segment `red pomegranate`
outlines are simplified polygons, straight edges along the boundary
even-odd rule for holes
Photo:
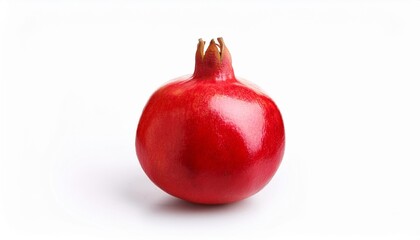
[[[192,76],[174,80],[158,89],[151,97],[144,109],[138,125],[136,140],[136,152],[141,165],[148,177],[161,189],[174,196],[194,203],[211,204],[220,204],[238,201],[257,193],[270,181],[280,165],[285,150],[285,137],[283,121],[279,110],[273,100],[256,88],[238,80],[235,76],[231,63],[231,56],[222,38],[217,38],[218,44],[213,39],[204,54],[205,42],[200,39],[197,48],[195,70]]]

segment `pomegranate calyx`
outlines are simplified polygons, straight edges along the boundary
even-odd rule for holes
[[[196,59],[196,64],[194,73],[194,77],[200,77],[211,78],[217,80],[224,80],[235,79],[233,70],[231,62],[231,57],[229,51],[225,45],[223,38],[220,37],[216,39],[218,43],[213,39],[211,40],[209,45],[206,51],[204,52],[205,41],[200,38],[197,46]]]

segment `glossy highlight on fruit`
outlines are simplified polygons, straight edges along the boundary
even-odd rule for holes
[[[204,53],[205,42],[200,39],[197,47],[195,71],[192,76],[174,80],[158,89],[150,98],[144,109],[138,125],[136,137],[136,150],[139,161],[147,176],[159,187],[167,193],[190,202],[206,204],[222,204],[242,200],[258,192],[270,181],[280,165],[285,150],[285,136],[282,115],[273,100],[256,88],[236,78],[231,63],[231,56],[222,38],[218,38],[218,44],[213,39]]]

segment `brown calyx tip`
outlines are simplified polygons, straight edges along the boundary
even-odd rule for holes
[[[197,57],[198,57],[202,59],[204,58],[204,51],[205,41],[201,40],[203,39],[201,38],[198,40],[199,42],[197,46],[197,55],[196,53]]]
[[[219,44],[218,47],[219,45],[220,51],[220,55],[222,58],[225,46],[225,44],[222,37],[218,37],[220,38],[217,38],[217,40]]]
[[[209,45],[205,52],[204,53],[205,40],[204,42],[201,38],[197,41],[199,41],[197,48],[197,56],[201,58],[202,60],[207,56],[213,55],[217,55],[217,58],[221,61],[224,55],[225,49],[225,44],[222,37],[218,37],[220,38],[217,38],[217,44],[216,41],[213,39],[211,40]]]

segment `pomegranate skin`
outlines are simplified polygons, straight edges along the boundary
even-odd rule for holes
[[[256,88],[236,79],[231,68],[230,55],[223,42],[219,39],[221,49],[217,56],[211,54],[211,48],[216,46],[212,40],[204,56],[200,43],[198,47],[195,73],[192,77],[178,79],[163,86],[152,95],[144,109],[137,128],[136,143],[137,156],[144,171],[155,184],[167,193],[190,202],[206,204],[220,204],[238,201],[257,193],[270,181],[280,165],[285,150],[285,137],[283,121],[280,112],[274,102],[267,96]],[[214,56],[217,60],[214,68],[208,65]]]

